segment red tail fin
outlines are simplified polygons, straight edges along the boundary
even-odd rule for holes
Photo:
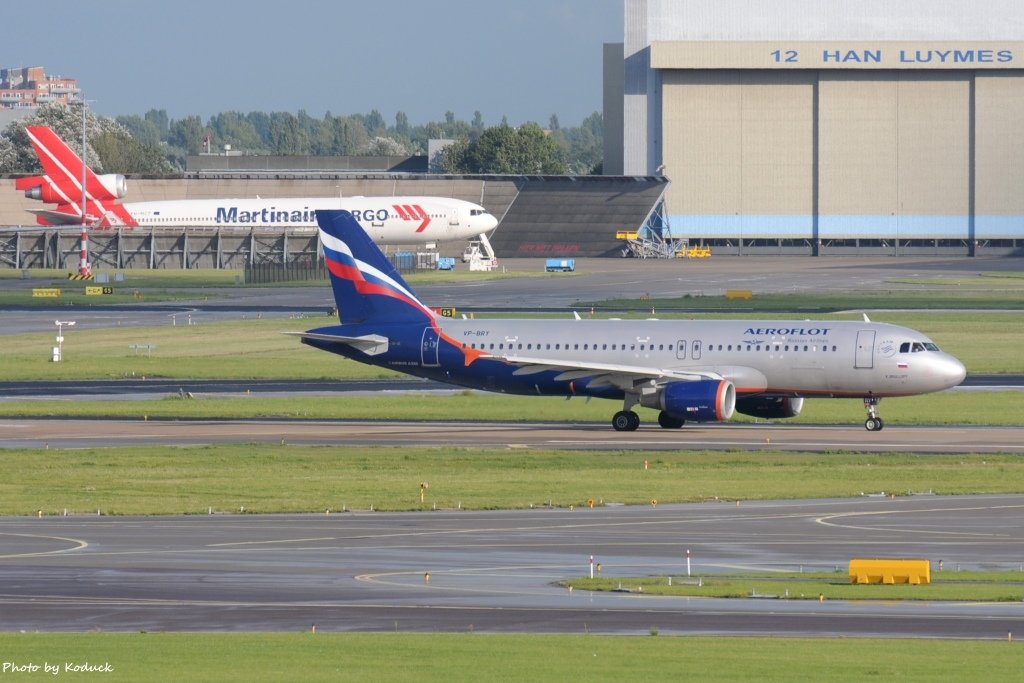
[[[18,179],[16,188],[26,190],[27,196],[58,205],[57,212],[81,217],[83,165],[82,159],[48,126],[27,126],[26,131],[45,172],[44,176]],[[123,176],[113,174],[98,176],[87,166],[84,170],[85,176],[85,206],[86,222],[97,224],[104,227],[116,224],[135,226],[136,222],[122,205],[114,201],[126,194],[126,185]]]

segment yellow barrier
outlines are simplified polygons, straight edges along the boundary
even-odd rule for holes
[[[106,295],[113,294],[113,288],[104,286],[85,286],[85,295],[89,296]]]
[[[849,563],[848,573],[851,583],[860,584],[930,584],[930,562],[925,559],[852,559]]]
[[[57,288],[32,288],[32,297],[61,297],[61,289]]]
[[[725,295],[727,299],[752,299],[752,290],[726,290]]]
[[[638,239],[638,232],[636,231],[621,230],[616,232],[616,239],[621,240],[634,240]]]
[[[691,247],[686,253],[687,258],[707,258],[711,256],[711,249],[708,247]]]

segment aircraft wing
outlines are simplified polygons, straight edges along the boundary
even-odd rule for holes
[[[383,353],[388,350],[389,342],[388,338],[380,335],[350,336],[311,332],[283,332],[289,335],[298,336],[304,340],[312,340],[346,344],[351,346],[371,356]]]
[[[596,363],[515,356],[488,354],[493,358],[518,366],[514,375],[528,375],[548,371],[560,371],[555,379],[561,381],[591,378],[590,386],[610,385],[626,390],[633,390],[642,382],[664,383],[674,381],[696,381],[709,379],[728,380],[745,391],[760,391],[767,388],[767,379],[759,370],[745,366],[722,366],[688,367],[684,369],[637,365]]]

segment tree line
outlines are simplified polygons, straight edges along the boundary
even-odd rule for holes
[[[299,155],[406,156],[426,153],[429,139],[455,140],[440,154],[441,171],[449,173],[599,174],[603,150],[603,119],[599,112],[592,113],[579,126],[562,128],[553,114],[546,130],[531,122],[513,128],[505,118],[496,126],[486,127],[478,110],[470,121],[458,120],[453,112],[446,112],[444,120],[413,126],[404,112],[398,112],[390,124],[377,109],[365,114],[311,116],[304,112],[221,112],[205,122],[197,115],[172,120],[165,110],[151,109],[143,115],[123,115],[111,120],[86,111],[90,164],[101,172],[131,174],[172,174],[184,168],[185,157],[206,151],[221,152],[228,144],[233,152],[257,155]],[[24,125],[47,124],[76,149],[80,146],[82,119],[81,109],[47,104],[28,118],[12,122],[0,135],[0,173],[38,173],[39,167],[25,133]]]

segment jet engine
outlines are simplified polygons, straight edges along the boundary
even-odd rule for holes
[[[642,401],[648,407],[659,408],[666,413],[681,420],[697,422],[724,421],[732,417],[736,403],[735,386],[727,380],[701,380],[699,381],[677,381],[665,385],[657,395],[656,402],[652,405]]]
[[[125,197],[128,191],[126,178],[120,174],[104,174],[97,177],[103,187],[110,195],[106,197],[96,197],[99,199],[119,199]]]
[[[49,203],[63,204],[81,201],[80,185],[76,184],[76,191],[67,196],[61,194],[49,176],[37,176],[35,177],[18,179],[15,186],[19,189],[24,189],[25,197]],[[96,199],[102,201],[124,198],[128,193],[126,177],[119,174],[105,174],[95,177],[99,182],[99,186],[94,182],[88,184],[87,188],[90,194]]]
[[[790,418],[798,416],[803,406],[803,398],[789,397],[743,397],[736,400],[735,409],[742,414],[767,419]]]

